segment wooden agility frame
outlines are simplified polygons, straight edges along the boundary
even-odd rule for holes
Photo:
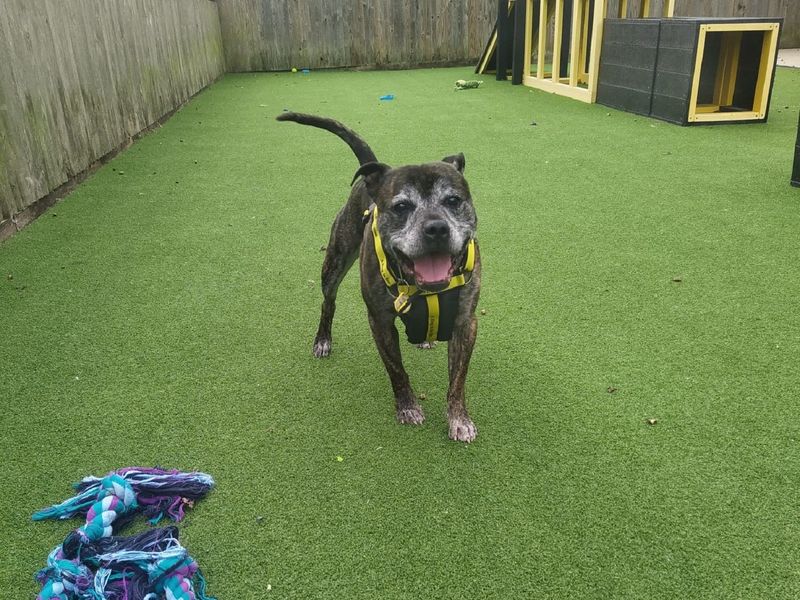
[[[573,0],[568,58],[562,56],[564,13],[564,0],[526,0],[525,58],[523,80],[524,85],[589,103],[595,103],[604,17],[607,9],[607,0]],[[547,35],[549,16],[555,12],[555,22],[551,70],[547,73],[545,67],[545,57],[547,49]],[[537,62],[534,75],[532,67],[532,56],[534,33],[533,14],[539,14],[539,20],[536,26],[538,33]],[[566,78],[561,76],[562,60],[570,60]],[[593,4],[593,14],[590,24],[590,8]]]
[[[766,120],[774,73],[781,19],[728,19],[674,18],[675,0],[641,0],[629,16],[629,0],[620,0],[609,8],[609,0],[498,0],[499,21],[475,72],[482,72],[490,67],[492,51],[503,49],[504,55],[497,54],[497,79],[505,79],[509,60],[512,68],[511,82],[593,104],[600,96],[603,104],[685,125],[707,122],[754,122]],[[605,34],[612,57],[608,62],[601,58]],[[618,17],[606,19],[609,9]],[[508,20],[500,22],[508,9]],[[605,72],[600,79],[600,64]]]
[[[604,20],[608,7],[608,0],[573,0],[569,44],[569,58],[562,56],[562,44],[564,32],[564,0],[526,0],[525,62],[522,83],[527,86],[594,104],[597,94],[597,85]],[[549,16],[554,13],[554,27],[552,51],[552,63],[549,73],[546,69],[545,57],[548,46],[548,30]],[[656,16],[651,14],[653,5],[650,0],[642,0],[638,17],[642,18]],[[663,0],[662,7],[662,17],[673,17],[675,0]],[[534,31],[538,31],[537,62],[533,70],[532,57]],[[627,18],[628,0],[620,0],[618,6],[619,18]],[[563,60],[570,60],[567,77],[561,76]],[[537,24],[533,22],[535,13],[539,16]]]

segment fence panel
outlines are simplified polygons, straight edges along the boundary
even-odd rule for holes
[[[467,63],[477,60],[494,25],[497,4],[495,0],[293,0],[218,0],[228,71],[265,71],[298,68],[363,67],[399,67]]]
[[[208,0],[141,0],[117,2],[90,0],[2,0],[0,7],[0,187],[0,223],[17,214],[62,185],[188,99],[224,72],[224,60],[217,4]]]

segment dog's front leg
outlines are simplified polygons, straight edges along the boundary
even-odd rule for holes
[[[477,430],[468,413],[465,400],[465,382],[469,364],[477,333],[477,321],[473,313],[465,317],[465,321],[454,328],[453,335],[448,345],[448,354],[449,376],[450,381],[447,399],[448,407],[449,438],[457,441],[470,442],[476,438]]]
[[[369,310],[369,322],[374,340],[391,382],[395,398],[397,419],[400,423],[415,424],[421,424],[424,420],[424,414],[411,387],[407,373],[403,365],[399,342],[399,335],[394,323],[394,316],[384,313],[374,314]]]

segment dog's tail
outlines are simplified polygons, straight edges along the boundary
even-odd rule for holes
[[[352,150],[361,164],[378,162],[374,153],[367,143],[356,133],[337,121],[327,118],[307,114],[291,112],[284,112],[275,118],[279,121],[293,121],[302,124],[324,129],[340,137]]]

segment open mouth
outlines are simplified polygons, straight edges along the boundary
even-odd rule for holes
[[[401,266],[405,274],[409,275],[418,286],[426,288],[434,288],[444,284],[448,284],[455,271],[455,259],[449,253],[436,253],[412,259],[402,254],[398,253],[401,259]]]

